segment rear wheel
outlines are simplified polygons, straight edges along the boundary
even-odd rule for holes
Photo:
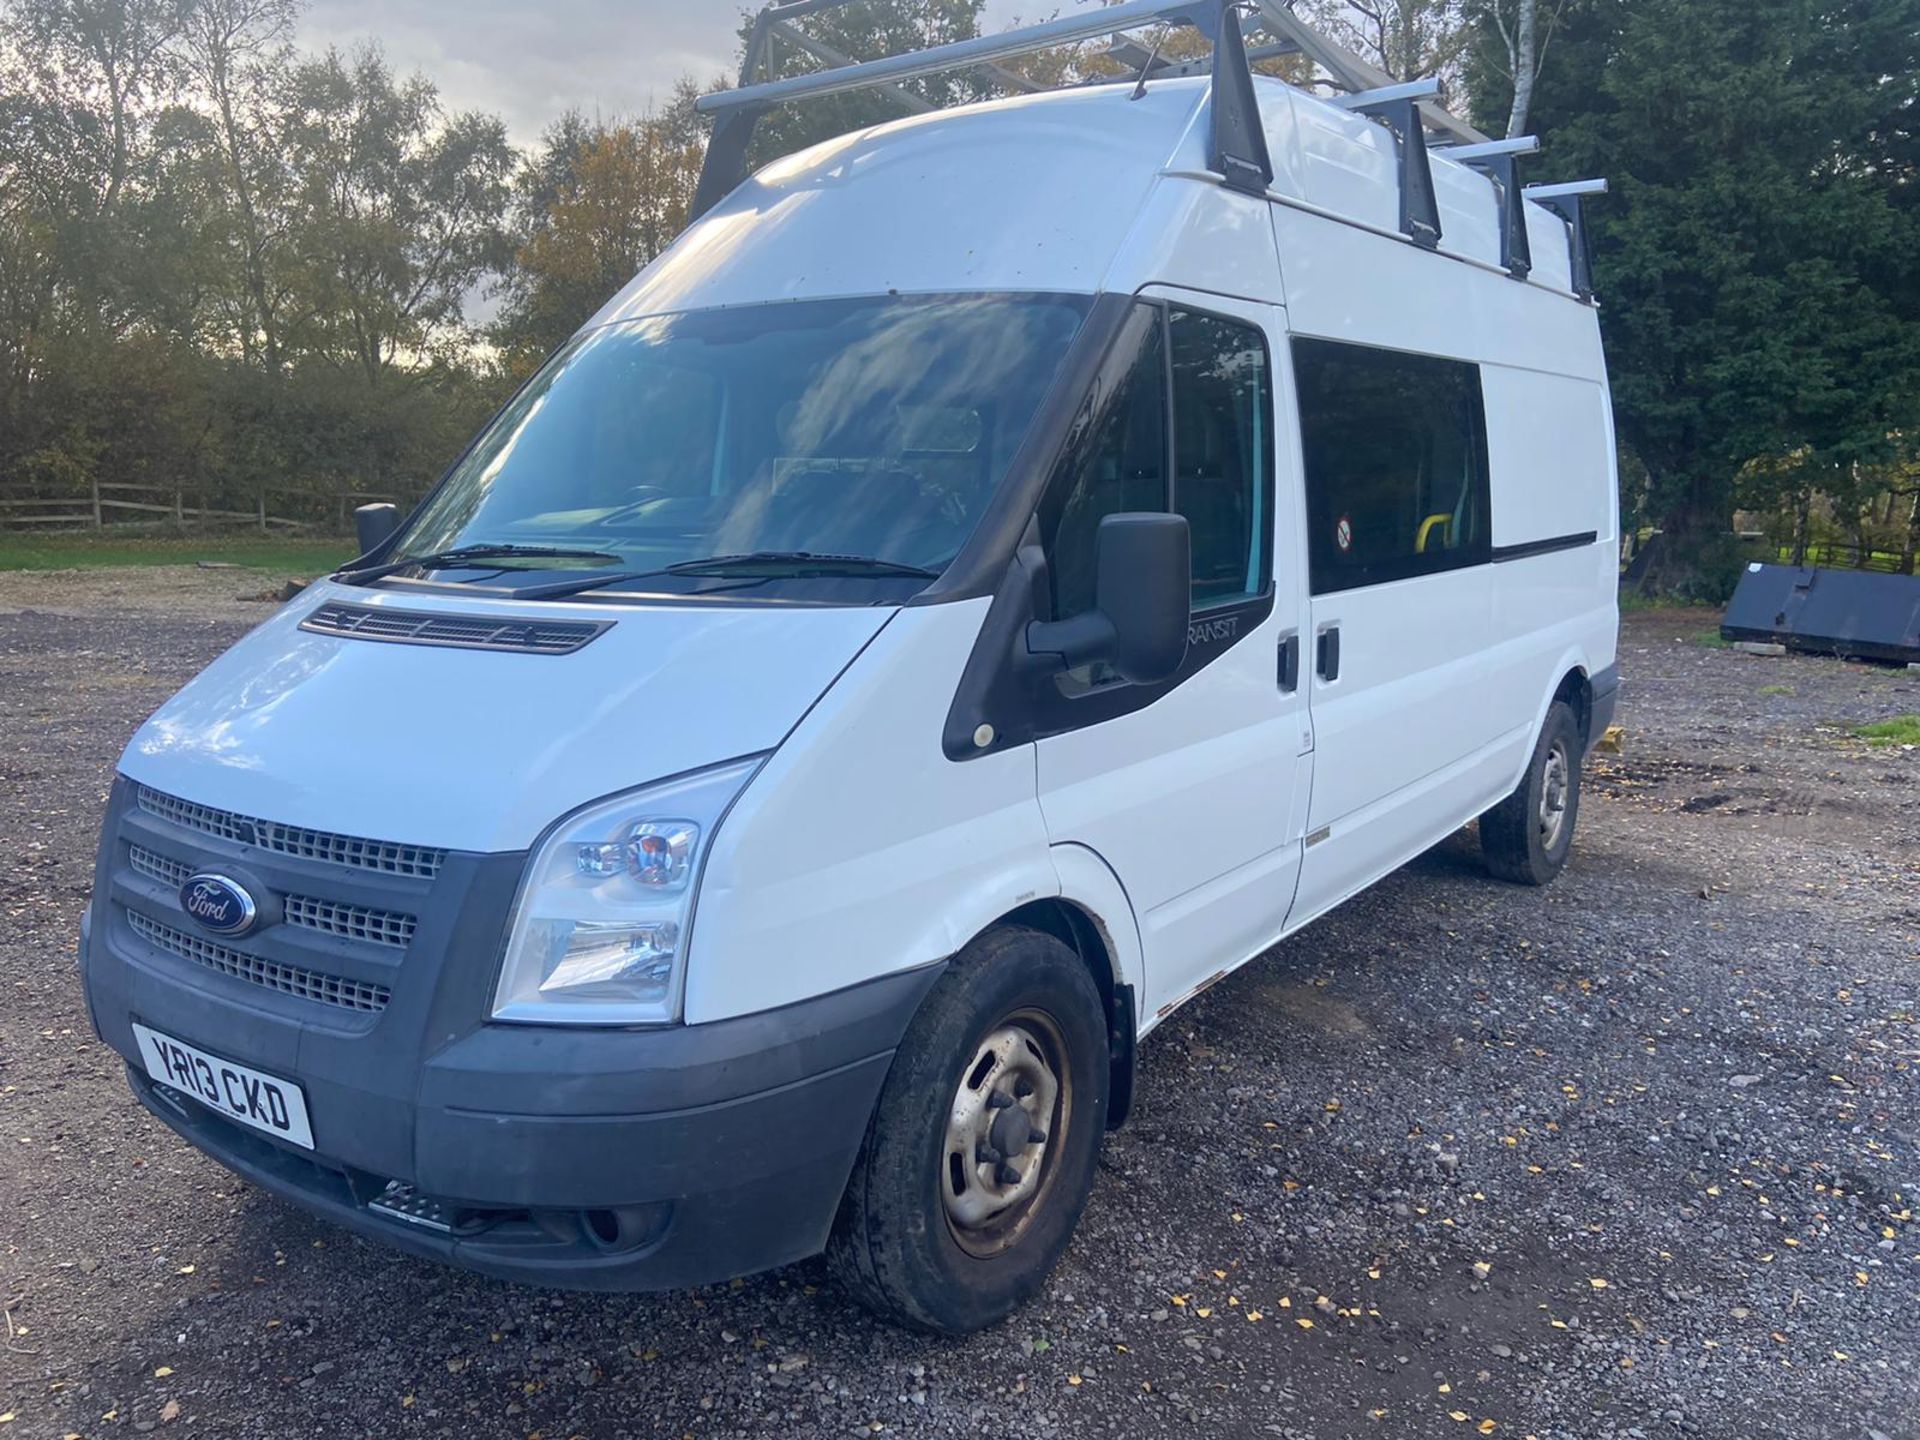
[[[1479,818],[1482,849],[1489,871],[1497,877],[1522,884],[1545,885],[1566,865],[1579,809],[1582,747],[1578,723],[1569,705],[1556,701],[1550,708],[1525,776],[1512,794]]]
[[[943,1333],[964,1334],[997,1322],[1037,1292],[1067,1244],[1090,1190],[1105,1121],[1109,1072],[1106,1026],[1099,992],[1080,957],[1058,940],[1035,931],[1011,926],[984,934],[959,955],[917,1013],[895,1057],[837,1218],[827,1257],[835,1278],[870,1308],[903,1323]]]

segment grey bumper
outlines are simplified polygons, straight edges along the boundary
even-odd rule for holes
[[[657,1289],[717,1281],[795,1260],[821,1250],[898,1039],[941,967],[926,967],[776,1010],[711,1024],[646,1030],[588,1030],[488,1024],[484,1014],[522,856],[448,855],[432,885],[406,902],[419,912],[418,930],[403,957],[381,972],[391,997],[376,1014],[349,1012],[206,967],[150,942],[151,920],[191,929],[173,898],[124,863],[131,842],[193,864],[236,863],[274,890],[312,888],[326,878],[206,836],[171,833],[137,810],[123,781],[112,802],[82,960],[89,1009],[101,1037],[127,1059],[131,1086],[148,1108],[201,1150],[263,1187],[381,1242],[503,1278],[584,1289]],[[302,1086],[314,1131],[312,1152],[237,1124],[146,1075],[131,1027],[133,1021]],[[278,962],[347,970],[363,962],[346,947],[321,948],[277,925],[249,942]],[[388,1202],[399,1185],[421,1200],[426,1217],[397,1215]]]

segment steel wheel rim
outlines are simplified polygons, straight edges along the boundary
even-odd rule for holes
[[[1003,1252],[1024,1234],[1049,1193],[1065,1133],[1072,1120],[1072,1087],[1064,1040],[1056,1023],[1042,1011],[1022,1010],[1010,1015],[986,1033],[961,1073],[948,1114],[938,1176],[944,1213],[953,1239],[968,1253],[983,1258]]]
[[[1543,768],[1538,809],[1539,833],[1542,847],[1550,852],[1557,846],[1565,829],[1568,807],[1571,796],[1571,761],[1564,743],[1556,740],[1550,748]]]

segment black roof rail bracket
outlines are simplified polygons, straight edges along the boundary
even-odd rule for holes
[[[1239,18],[1239,0],[1223,0],[1217,5],[1197,5],[1188,20],[1211,41],[1212,53],[1208,168],[1221,174],[1229,187],[1264,198],[1272,183],[1274,174]]]
[[[1594,295],[1589,231],[1586,225],[1583,202],[1586,197],[1605,193],[1608,184],[1603,178],[1558,184],[1529,186],[1521,192],[1523,196],[1545,206],[1560,216],[1568,226],[1570,281],[1572,292],[1583,301],[1593,301]]]
[[[1397,85],[1347,96],[1336,102],[1345,108],[1381,121],[1395,136],[1398,152],[1399,230],[1413,242],[1427,249],[1437,248],[1442,232],[1419,101],[1439,93],[1437,80]]]
[[[1485,173],[1494,185],[1499,233],[1499,262],[1514,279],[1526,279],[1532,268],[1530,245],[1517,169],[1518,156],[1539,150],[1538,137],[1528,136],[1441,149],[1436,153]]]

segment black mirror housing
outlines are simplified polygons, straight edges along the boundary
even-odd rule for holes
[[[1085,613],[1050,622],[1035,622],[1027,627],[1026,647],[1032,657],[1054,672],[1104,660],[1127,682],[1153,684],[1174,675],[1186,657],[1190,603],[1190,540],[1188,522],[1180,515],[1141,512],[1111,514],[1101,519],[1096,538],[1095,607]]]
[[[400,516],[397,505],[382,502],[363,505],[356,508],[354,513],[356,537],[362,559],[370,554],[399,530]]]

